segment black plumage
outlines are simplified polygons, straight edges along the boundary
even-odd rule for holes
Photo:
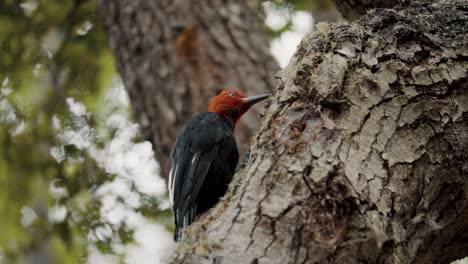
[[[169,178],[169,190],[175,218],[175,229],[174,238],[177,242],[181,235],[181,229],[191,224],[200,215],[216,205],[219,200],[225,193],[235,171],[239,156],[236,143],[233,133],[233,123],[222,114],[211,112],[205,112],[197,115],[188,122],[181,131],[172,150],[170,157],[171,163],[171,170]]]

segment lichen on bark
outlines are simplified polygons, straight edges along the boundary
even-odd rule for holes
[[[260,131],[253,142],[249,164],[236,175],[230,191],[217,207],[190,227],[174,259],[174,263],[445,263],[467,255],[468,239],[468,161],[468,13],[465,5],[459,3],[432,3],[415,1],[403,7],[374,10],[354,23],[323,24],[303,39],[287,68],[278,73],[278,84],[268,105]]]

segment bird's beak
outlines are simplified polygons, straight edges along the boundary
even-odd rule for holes
[[[242,101],[250,106],[251,106],[271,96],[271,94],[262,94],[264,95],[259,95],[247,97],[241,99]]]

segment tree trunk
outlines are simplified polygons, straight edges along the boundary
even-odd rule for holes
[[[468,254],[468,18],[468,6],[461,4],[423,4],[413,3],[403,8],[373,10],[354,24],[320,24],[315,32],[304,38],[288,67],[279,74],[280,79],[266,112],[262,127],[252,146],[251,157],[246,167],[236,175],[228,193],[216,207],[188,229],[172,263],[447,263]]]
[[[211,98],[225,88],[235,88],[250,94],[259,94],[271,91],[274,86],[274,73],[279,69],[277,63],[270,55],[268,41],[262,27],[262,23],[254,11],[249,8],[244,1],[232,0],[188,1],[176,0],[159,0],[155,1],[139,0],[99,0],[98,4],[105,29],[108,34],[110,46],[116,56],[117,66],[130,97],[134,113],[142,128],[143,135],[152,141],[160,164],[163,177],[167,176],[169,165],[168,157],[172,146],[181,127],[196,112],[206,111]],[[248,145],[254,129],[258,128],[259,106],[247,115],[236,129],[238,144],[242,154]]]

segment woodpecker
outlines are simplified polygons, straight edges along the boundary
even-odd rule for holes
[[[212,100],[208,108],[208,112],[198,113],[181,130],[170,154],[171,168],[169,175],[168,188],[174,214],[175,222],[174,240],[178,241],[181,237],[181,230],[192,223],[202,214],[214,206],[225,193],[237,166],[239,156],[234,135],[234,128],[241,117],[254,104],[268,98],[270,94],[259,95],[248,97],[244,94],[235,90],[229,89],[223,91]]]

